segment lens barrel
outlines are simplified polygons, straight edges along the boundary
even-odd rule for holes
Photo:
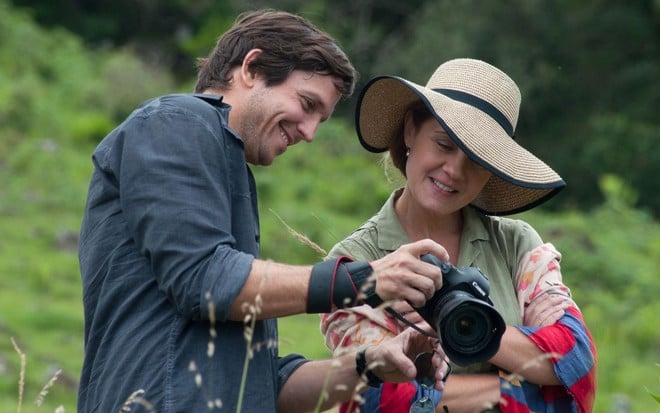
[[[451,361],[462,366],[487,361],[497,353],[506,326],[502,317],[496,309],[488,296],[489,284],[487,276],[477,267],[456,268],[448,262],[443,262],[431,254],[424,254],[419,258],[425,262],[438,266],[441,270],[443,275],[443,285],[424,306],[417,308],[418,313],[431,325],[435,327],[445,352]]]
[[[437,302],[434,320],[438,320],[436,328],[439,334],[443,348],[449,359],[462,366],[489,360],[498,351],[500,342],[505,328],[505,324],[501,316],[493,306],[462,291],[453,291],[446,295],[443,300]]]

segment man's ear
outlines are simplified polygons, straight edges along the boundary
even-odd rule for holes
[[[241,80],[245,85],[247,87],[252,87],[254,83],[258,77],[257,73],[251,65],[256,59],[263,51],[260,49],[253,49],[248,52],[244,58],[239,72]]]

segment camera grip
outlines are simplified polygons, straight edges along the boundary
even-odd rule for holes
[[[436,256],[427,253],[420,256],[420,259],[425,262],[436,266],[440,268],[443,274],[448,272],[451,268],[452,264],[447,262],[439,260]]]

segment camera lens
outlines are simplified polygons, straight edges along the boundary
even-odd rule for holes
[[[462,353],[475,353],[480,351],[488,345],[491,339],[492,325],[490,317],[481,307],[474,305],[467,305],[464,303],[455,308],[447,317],[445,321],[445,338],[450,346],[461,349]]]
[[[433,318],[437,322],[436,327],[446,354],[455,363],[464,366],[474,363],[486,361],[497,352],[505,326],[503,319],[491,305],[462,291],[452,291],[437,302]]]

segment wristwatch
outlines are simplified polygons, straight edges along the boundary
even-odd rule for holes
[[[357,351],[356,356],[356,371],[359,377],[366,378],[366,384],[371,387],[378,388],[384,382],[370,370],[368,368],[366,360],[366,346]]]

